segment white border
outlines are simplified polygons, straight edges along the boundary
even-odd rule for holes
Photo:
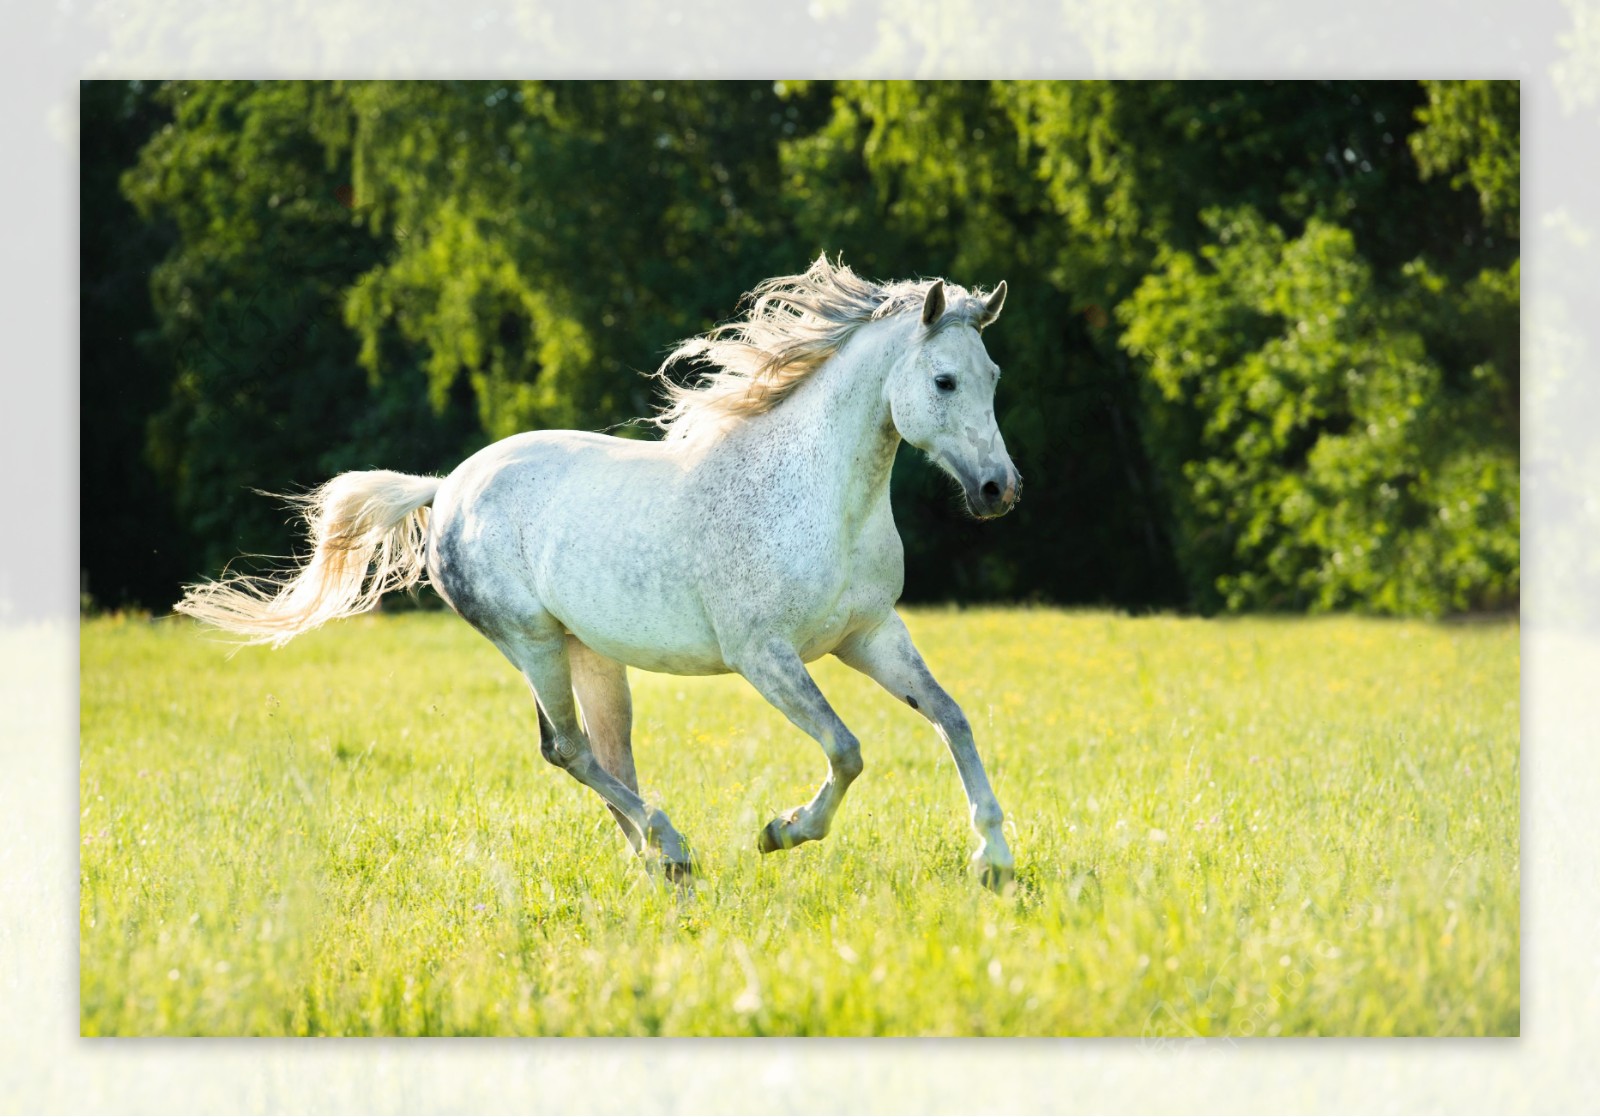
[[[231,4],[62,0],[52,9],[4,9],[5,253],[1,297],[10,326],[0,436],[8,498],[0,560],[0,719],[0,1109],[21,1112],[700,1112],[1577,1111],[1600,1101],[1596,1021],[1600,990],[1600,882],[1591,823],[1600,793],[1600,592],[1596,588],[1600,466],[1594,364],[1600,288],[1590,256],[1599,228],[1600,0],[1425,5],[1395,0],[1349,0],[1322,12],[1291,4],[1069,0],[1025,14],[970,0],[812,0],[809,6],[700,0],[650,5],[603,0],[512,4],[250,0]],[[1290,1041],[1153,1049],[1122,1041],[85,1041],[77,1038],[76,935],[77,80],[81,77],[254,76],[796,76],[1494,76],[1524,80],[1525,490],[1523,1039],[1485,1042]]]

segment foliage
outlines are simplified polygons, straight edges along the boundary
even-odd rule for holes
[[[641,375],[672,342],[730,316],[739,294],[758,278],[794,267],[805,251],[787,239],[770,201],[778,195],[777,138],[801,116],[800,106],[780,102],[770,83],[584,83],[374,84],[340,87],[355,126],[348,138],[357,204],[371,224],[410,233],[392,257],[377,264],[347,302],[347,319],[362,338],[362,362],[376,372],[385,367],[381,341],[390,331],[423,352],[433,399],[443,399],[458,378],[470,378],[485,433],[496,438],[534,427],[598,427],[648,413],[654,401]]]
[[[257,494],[309,487],[344,469],[382,467],[423,472],[477,444],[478,434],[460,412],[430,408],[414,366],[374,381],[359,370],[354,339],[336,323],[338,301],[387,247],[353,220],[339,190],[350,174],[307,129],[307,122],[326,112],[331,91],[316,83],[198,82],[165,86],[158,95],[174,119],[153,136],[123,180],[123,190],[144,215],[163,215],[176,224],[178,247],[153,271],[151,292],[160,327],[154,350],[172,371],[168,399],[149,417],[148,458],[170,491],[179,516],[206,548],[193,573],[214,572],[240,552],[283,553],[285,512]]]
[[[816,1035],[1136,1035],[1150,1042],[1261,1035],[1517,1035],[1519,1028],[1518,632],[1514,624],[1455,626],[1360,619],[1206,621],[1083,613],[969,610],[910,614],[913,635],[972,720],[1019,858],[1018,893],[995,899],[964,875],[974,838],[947,751],[922,718],[837,662],[819,664],[819,682],[863,740],[866,766],[826,841],[763,859],[753,848],[759,825],[821,778],[819,751],[740,680],[633,675],[642,785],[693,842],[704,870],[692,899],[647,879],[597,797],[540,759],[527,689],[491,646],[453,617],[367,617],[306,636],[284,650],[226,656],[187,623],[101,619],[82,626],[80,1017],[83,1035]]]
[[[1512,81],[1430,81],[1423,83],[1428,93],[1428,105],[1418,110],[1417,117],[1424,127],[1410,136],[1410,144],[1424,178],[1454,170],[1451,183],[1453,187],[1473,186],[1484,215],[1515,237],[1519,228],[1520,196],[1520,83]]]
[[[1389,613],[1431,614],[1502,603],[1516,593],[1518,490],[1514,413],[1506,414],[1507,370],[1489,360],[1453,384],[1430,353],[1423,331],[1444,297],[1444,280],[1419,261],[1403,273],[1404,286],[1383,299],[1349,232],[1314,218],[1294,241],[1249,209],[1207,214],[1215,239],[1197,255],[1173,252],[1122,307],[1128,347],[1149,361],[1150,375],[1164,402],[1180,401],[1205,420],[1188,462],[1178,512],[1186,562],[1200,585],[1214,584],[1229,608],[1328,609],[1351,606]],[[1508,278],[1486,272],[1460,299],[1515,304],[1515,264]]]
[[[191,570],[195,546],[145,455],[148,417],[165,405],[171,382],[167,367],[139,342],[157,327],[148,292],[150,272],[174,247],[174,233],[166,224],[141,222],[119,190],[119,176],[165,116],[141,84],[84,82],[81,94],[82,144],[80,294],[79,314],[83,333],[80,366],[80,394],[83,417],[80,465],[81,564],[85,574],[85,604],[163,599]]]
[[[247,490],[303,485],[352,466],[443,472],[485,441],[531,427],[615,428],[634,437],[655,402],[646,376],[671,344],[732,315],[740,292],[828,251],[875,278],[941,274],[971,285],[1008,280],[1012,296],[985,343],[1006,371],[996,406],[1027,497],[1008,519],[980,527],[962,513],[947,480],[913,453],[896,465],[896,515],[908,548],[908,599],[1038,599],[1203,609],[1338,608],[1429,614],[1515,603],[1518,578],[1518,86],[1504,82],[643,82],[181,83],[129,93],[148,140],[122,181],[128,196],[172,244],[152,283],[158,340],[142,349],[150,421],[145,456],[193,543],[188,573],[212,573],[236,550],[283,550],[279,511]],[[130,419],[94,398],[86,401],[86,433],[120,428],[125,453]],[[127,143],[87,147],[86,182],[129,157]],[[111,367],[118,342],[85,327],[85,366]],[[85,226],[97,244],[115,235],[109,219]],[[101,570],[115,565],[109,546],[86,553]]]

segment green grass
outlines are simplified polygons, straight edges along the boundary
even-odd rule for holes
[[[107,617],[81,626],[81,1025],[84,1035],[639,1035],[1136,1035],[1158,1043],[1198,1036],[1517,1034],[1519,1030],[1518,631],[1514,625],[1450,626],[1351,619],[1208,621],[1036,610],[911,612],[907,621],[932,667],[967,711],[1007,818],[1020,876],[1013,896],[991,897],[965,875],[974,840],[949,754],[920,717],[830,659],[813,670],[862,743],[866,766],[826,841],[763,859],[753,841],[769,815],[809,799],[825,768],[820,751],[740,680],[635,675],[636,750],[646,798],[659,801],[695,847],[703,872],[690,896],[644,874],[596,797],[540,760],[532,699],[509,663],[459,620],[440,613],[358,618],[277,650],[228,651],[184,622]]]

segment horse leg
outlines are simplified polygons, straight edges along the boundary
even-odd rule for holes
[[[639,790],[631,746],[632,704],[625,666],[592,650],[574,637],[568,635],[567,646],[573,681],[582,722],[592,748],[601,766],[636,794]],[[635,854],[643,849],[643,838],[621,811],[607,803]]]
[[[667,875],[676,879],[690,872],[690,858],[682,838],[662,810],[648,808],[638,794],[601,765],[580,723],[574,697],[572,672],[565,634],[552,617],[543,623],[524,629],[503,641],[503,650],[524,675],[533,690],[539,717],[541,755],[595,792],[629,824],[650,845],[660,849]]]
[[[905,701],[932,723],[952,754],[969,803],[972,824],[982,843],[972,860],[985,886],[999,892],[1014,878],[1014,860],[1002,832],[1003,813],[992,790],[978,754],[969,723],[960,707],[938,684],[915,647],[899,615],[892,612],[885,621],[839,648],[835,654],[845,663],[875,680],[899,700]]]
[[[828,703],[795,650],[775,642],[736,664],[738,671],[773,705],[802,730],[819,742],[830,764],[827,777],[812,801],[770,821],[761,833],[757,846],[763,854],[824,837],[850,783],[861,773],[862,763],[858,741]]]

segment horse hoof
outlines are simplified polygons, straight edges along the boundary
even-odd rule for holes
[[[788,847],[784,843],[780,827],[781,819],[774,818],[764,827],[758,838],[758,849],[760,853],[764,854],[783,850]]]
[[[985,862],[977,862],[979,880],[985,888],[1003,896],[1014,884],[1015,875],[1014,868],[1009,865],[1001,865]]]

